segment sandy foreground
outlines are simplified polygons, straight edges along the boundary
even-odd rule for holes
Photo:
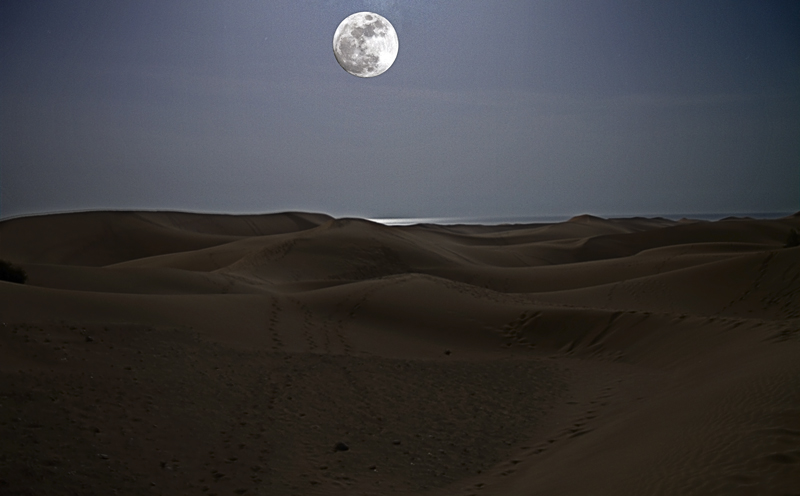
[[[19,218],[0,222],[0,257],[27,270],[28,284],[0,283],[0,495],[218,494],[277,495],[581,495],[800,494],[800,247],[783,248],[790,229],[800,229],[800,214],[775,220],[730,219],[714,222],[637,218],[607,220],[584,215],[563,223],[502,226],[385,226],[362,220],[303,213],[237,216],[158,212],[96,212]]]

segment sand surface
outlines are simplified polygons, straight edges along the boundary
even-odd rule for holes
[[[0,495],[218,494],[287,495],[779,495],[800,494],[800,247],[784,248],[789,230],[800,228],[800,215],[774,220],[728,219],[715,222],[637,218],[608,220],[583,215],[562,223],[503,226],[385,226],[367,221],[303,213],[239,216],[141,212],[94,212],[20,218],[0,222],[0,257],[25,268],[27,284],[0,283]]]

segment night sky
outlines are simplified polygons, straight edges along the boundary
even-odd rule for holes
[[[361,217],[461,216],[636,215],[687,213],[793,212],[800,209],[800,1],[479,0],[394,0],[328,1],[268,0],[167,1],[7,0],[0,5],[0,216],[93,209],[130,209],[246,213],[298,210]],[[351,76],[338,65],[331,49],[334,30],[347,15],[366,9],[385,16],[397,30],[401,49],[395,63],[385,74],[368,80]]]

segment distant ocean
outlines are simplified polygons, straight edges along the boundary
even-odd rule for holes
[[[457,225],[463,224],[499,225],[506,224],[541,224],[565,222],[574,216],[568,215],[558,216],[521,216],[499,217],[423,217],[393,218],[369,218],[368,220],[389,226],[423,224]],[[714,221],[730,217],[747,217],[757,219],[771,219],[785,217],[797,212],[759,212],[757,213],[717,213],[655,214],[613,215],[596,215],[599,217],[612,219],[617,218],[631,218],[635,217],[658,218],[677,220],[684,218],[698,220]]]

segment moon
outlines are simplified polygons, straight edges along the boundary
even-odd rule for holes
[[[398,39],[395,29],[389,21],[380,15],[370,12],[358,12],[347,17],[340,23],[334,34],[333,41],[333,51],[338,62],[344,70],[355,76],[363,78],[375,77],[382,74],[392,66],[397,56],[399,47]]]

